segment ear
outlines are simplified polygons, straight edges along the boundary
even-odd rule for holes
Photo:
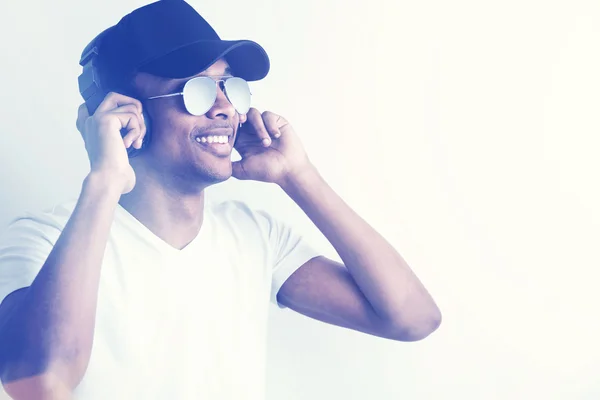
[[[239,114],[239,123],[242,124],[246,122],[247,120],[247,114]]]

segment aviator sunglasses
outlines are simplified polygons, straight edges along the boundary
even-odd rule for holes
[[[147,100],[177,96],[183,96],[184,105],[188,113],[197,116],[203,115],[212,108],[216,100],[218,91],[217,84],[221,89],[227,98],[239,114],[245,114],[249,111],[251,102],[251,93],[248,83],[244,79],[237,77],[218,77],[201,76],[192,78],[186,82],[181,92],[149,97]]]

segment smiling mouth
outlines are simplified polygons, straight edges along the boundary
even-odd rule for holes
[[[229,138],[231,138],[227,135],[209,135],[205,136],[199,136],[195,137],[195,141],[202,144],[225,144],[229,143]]]
[[[233,143],[230,143],[232,136],[227,132],[222,132],[228,134],[218,134],[219,132],[215,132],[211,134],[204,134],[196,136],[193,139],[203,150],[220,158],[225,157],[230,157],[233,149]]]

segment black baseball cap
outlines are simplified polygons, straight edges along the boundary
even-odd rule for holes
[[[145,72],[165,78],[183,78],[192,76],[206,69],[220,58],[225,58],[235,75],[250,81],[260,80],[268,74],[270,63],[267,53],[260,45],[250,40],[222,40],[206,20],[191,6],[183,0],[160,0],[137,9],[124,17],[115,25],[102,32],[83,51],[80,64],[84,66],[92,48],[96,53],[96,65],[101,72],[103,86],[108,87],[114,86],[129,79],[137,72]]]

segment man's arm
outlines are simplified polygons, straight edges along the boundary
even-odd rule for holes
[[[269,111],[261,113],[252,107],[247,115],[247,123],[239,132],[235,147],[243,158],[233,163],[233,177],[276,183],[295,201],[335,248],[345,265],[320,257],[312,259],[289,277],[279,290],[277,299],[280,303],[308,316],[330,323],[384,337],[405,341],[415,341],[424,338],[439,326],[441,319],[440,311],[426,290],[406,263],[394,248],[348,206],[323,180],[309,160],[299,138],[287,120],[281,116]]]
[[[343,261],[343,265],[323,257],[313,258],[291,275],[278,292],[278,301],[283,305],[315,319],[382,337],[403,341],[416,341],[424,338],[437,329],[441,321],[440,311],[427,291],[401,256],[389,243],[347,205],[320,176],[314,167],[310,166],[299,173],[288,176],[281,187],[301,208],[331,243]]]
[[[101,262],[120,193],[92,175],[86,179],[78,204],[40,271],[30,286],[10,294],[0,305],[0,377],[8,393],[16,399],[31,398],[34,391],[41,398],[56,398],[48,394],[62,387],[74,388],[83,376],[89,359],[92,345]]]
[[[91,165],[91,172],[85,180],[78,202],[69,220],[37,275],[29,287],[13,292],[0,303],[0,379],[7,393],[15,399],[66,399],[82,378],[88,365],[92,346],[101,266],[114,214],[121,194],[130,191],[135,183],[135,176],[127,158],[126,148],[143,136],[145,132],[139,101],[114,93],[108,95],[91,118],[83,105],[79,110],[78,127],[83,136]],[[129,132],[121,137],[121,128]],[[6,268],[20,268],[19,264]]]

